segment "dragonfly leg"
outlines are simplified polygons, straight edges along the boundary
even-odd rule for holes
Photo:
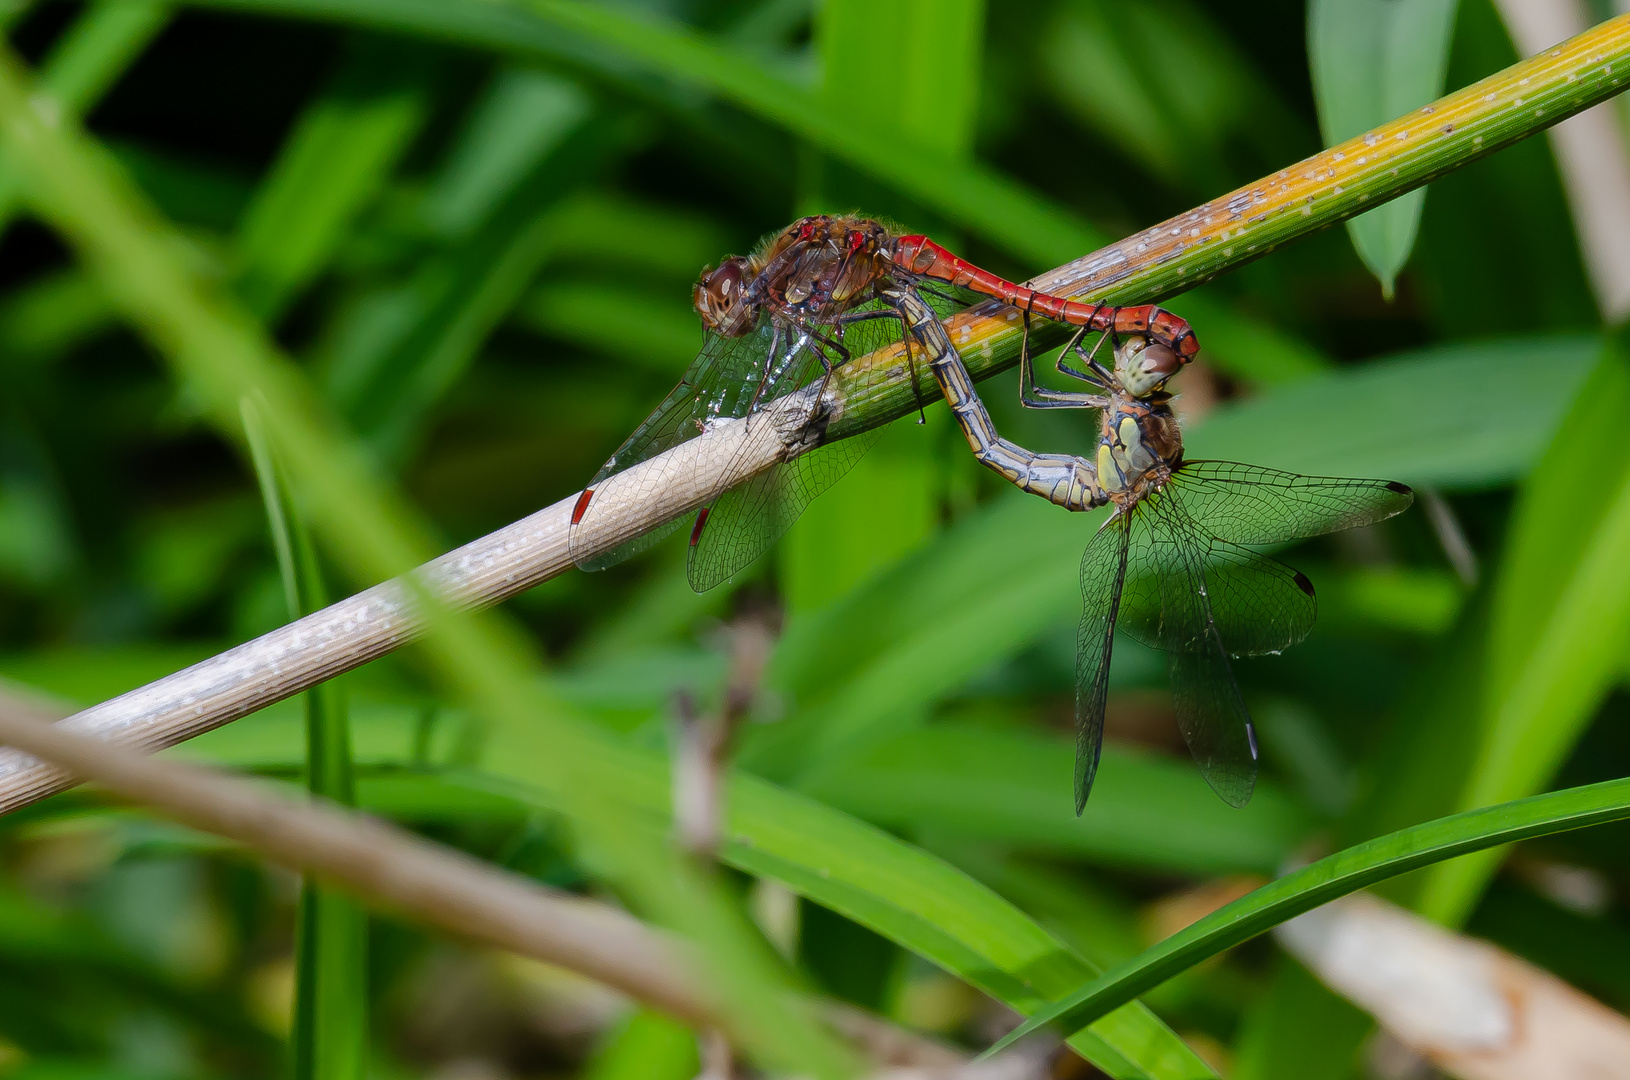
[[[1060,355],[1055,368],[1062,374],[1102,387],[1112,382],[1114,376],[1096,358],[1097,352],[1102,348],[1104,341],[1111,336],[1112,331],[1105,331],[1094,344],[1091,350],[1084,350],[1081,345],[1082,339],[1091,327],[1083,326],[1075,334]],[[1094,374],[1090,375],[1074,368],[1064,362],[1064,356],[1072,350],[1085,360],[1089,368]]]
[[[1110,404],[1107,396],[1097,394],[1059,391],[1044,387],[1036,386],[1033,373],[1033,362],[1029,348],[1030,316],[1027,311],[1024,315],[1024,334],[1021,345],[1020,370],[1020,401],[1024,407],[1039,409],[1062,408],[1105,408]]]
[[[776,366],[777,355],[784,340],[782,327],[778,324],[773,328],[771,341],[763,367],[758,385],[754,390],[751,402],[747,411],[756,409]]]

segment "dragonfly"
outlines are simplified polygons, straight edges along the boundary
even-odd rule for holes
[[[1316,622],[1316,593],[1308,577],[1257,549],[1383,521],[1405,510],[1414,498],[1410,488],[1395,481],[1306,476],[1235,462],[1184,459],[1181,431],[1166,384],[1192,357],[1145,333],[1103,333],[1086,348],[1087,326],[1077,330],[1060,353],[1058,372],[1090,385],[1090,391],[1059,391],[1036,385],[1027,331],[1020,358],[1020,401],[1029,408],[1098,410],[1101,426],[1094,458],[1036,454],[1000,438],[944,328],[921,299],[899,290],[892,296],[978,458],[1024,489],[1075,512],[1110,507],[1110,514],[1087,545],[1080,571],[1084,610],[1077,634],[1075,811],[1082,814],[1099,768],[1111,657],[1117,629],[1167,654],[1177,724],[1205,780],[1227,804],[1243,808],[1255,787],[1258,753],[1255,729],[1232,669],[1232,658],[1277,654],[1303,640]],[[1112,369],[1097,358],[1106,339],[1111,345]]]
[[[893,345],[906,335],[906,320],[893,296],[909,293],[938,314],[970,293],[992,298],[1032,315],[1102,332],[1146,335],[1186,359],[1200,347],[1188,323],[1155,306],[1118,307],[1079,303],[1014,284],[971,264],[921,234],[901,234],[874,220],[857,216],[816,215],[801,219],[766,240],[751,256],[732,256],[703,273],[692,294],[705,333],[702,348],[680,381],[584,488],[573,509],[568,544],[575,563],[587,571],[612,566],[652,546],[684,524],[684,516],[605,550],[598,540],[628,503],[650,502],[687,481],[684,462],[653,462],[686,441],[802,393],[808,405],[786,437],[785,461],[751,476],[745,466],[727,468],[693,519],[687,563],[688,581],[698,593],[713,587],[752,563],[780,537],[815,497],[840,478],[880,435],[880,428],[828,443],[823,438],[835,406],[826,393],[831,373],[853,356]],[[889,377],[881,366],[873,378]]]

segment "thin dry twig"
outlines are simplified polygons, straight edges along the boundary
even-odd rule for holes
[[[723,810],[722,803],[723,779],[734,738],[758,695],[775,640],[774,632],[763,617],[749,615],[727,625],[724,633],[729,655],[729,667],[724,692],[717,712],[699,714],[689,693],[678,694],[675,702],[676,744],[673,760],[673,796],[675,827],[683,845],[694,853],[711,860],[717,852],[722,833]]]
[[[712,995],[695,974],[700,967],[679,941],[649,927],[617,908],[557,892],[396,828],[322,802],[295,802],[255,783],[196,767],[142,756],[66,730],[9,701],[0,706],[0,741],[53,763],[66,774],[96,782],[122,798],[143,805],[185,825],[242,844],[291,869],[323,879],[373,906],[476,942],[491,945],[576,971],[700,1027],[718,1026],[722,1020]]]

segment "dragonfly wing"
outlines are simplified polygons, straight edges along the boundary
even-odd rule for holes
[[[1180,492],[1184,508],[1203,534],[1234,543],[1251,545],[1274,544],[1375,523],[1400,513],[1412,503],[1413,490],[1394,481],[1308,476],[1227,461],[1195,461],[1182,464],[1167,486]]]
[[[627,504],[647,501],[672,485],[685,482],[684,465],[642,470],[635,476],[627,476],[627,469],[661,455],[701,433],[710,421],[743,416],[752,409],[770,357],[781,339],[767,318],[750,334],[735,339],[710,334],[682,379],[591,480],[575,512],[568,539],[573,560],[586,571],[612,566],[654,545],[683,523],[684,516],[606,551],[595,551],[592,542]]]
[[[1123,515],[1107,522],[1091,540],[1084,554],[1081,569],[1084,612],[1078,631],[1076,698],[1076,746],[1074,794],[1076,815],[1081,815],[1095,778],[1100,757],[1114,633],[1126,574],[1132,519]]]
[[[709,509],[709,515],[695,531],[688,561],[688,577],[693,590],[707,592],[753,562],[790,528],[812,500],[841,478],[878,439],[880,428],[817,449],[764,472],[720,495]]]
[[[697,592],[709,590],[755,561],[794,523],[811,501],[843,476],[881,436],[881,429],[874,429],[823,446],[759,474],[721,494],[693,534],[688,569],[689,582]],[[822,356],[835,365],[843,362],[845,352],[854,358],[894,344],[903,338],[900,318],[877,301],[856,307],[843,326],[823,326],[816,331],[825,341],[801,331],[793,331],[787,360],[774,363],[761,400],[768,402],[825,377]],[[873,365],[871,379],[887,378],[886,365]],[[851,381],[850,394],[862,398],[868,387]],[[853,316],[869,314],[874,317],[858,319]],[[735,466],[728,475],[740,475]]]
[[[1253,583],[1264,579],[1247,575],[1230,578],[1236,564],[1214,561],[1204,539],[1173,499],[1148,498],[1139,506],[1158,542],[1149,549],[1160,552],[1159,592],[1161,596],[1163,647],[1168,651],[1174,706],[1181,732],[1206,781],[1221,798],[1232,806],[1243,807],[1250,799],[1255,784],[1257,749],[1251,721],[1233,674],[1223,635],[1214,613],[1214,598],[1226,607],[1234,601],[1227,588],[1220,591],[1224,581]]]

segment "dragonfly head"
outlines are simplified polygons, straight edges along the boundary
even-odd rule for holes
[[[1133,335],[1124,339],[1116,349],[1115,372],[1117,380],[1126,393],[1135,398],[1143,398],[1161,389],[1166,381],[1182,368],[1184,361],[1176,351],[1143,335]]]
[[[693,291],[694,305],[706,329],[725,337],[741,337],[750,332],[757,323],[758,303],[746,297],[751,271],[749,257],[735,256],[722,261],[718,267],[704,271]]]

